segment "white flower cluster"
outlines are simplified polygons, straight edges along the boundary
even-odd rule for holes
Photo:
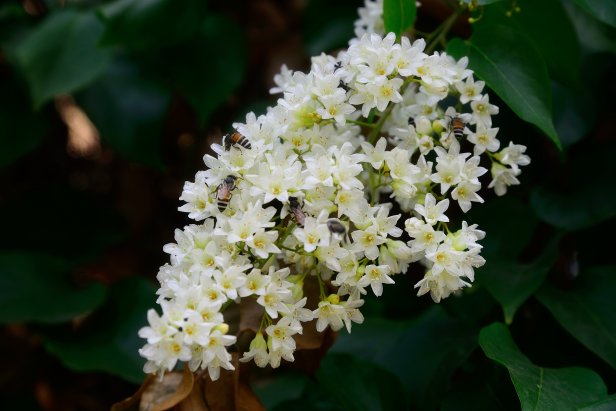
[[[523,154],[526,147],[512,144],[500,151],[491,116],[499,111],[482,92],[485,83],[473,79],[465,58],[458,61],[443,53],[425,54],[423,40],[396,42],[393,33],[384,37],[373,33],[351,41],[350,47],[336,57],[324,55],[314,58],[309,73],[293,72],[285,68],[275,78],[274,93],[283,93],[276,106],[260,117],[248,113],[245,123],[233,124],[237,131],[212,146],[215,154],[203,157],[207,170],[197,172],[195,182],[186,182],[181,198],[186,203],[179,208],[198,223],[176,231],[176,243],[164,246],[171,259],[158,273],[160,316],[152,309],[148,314],[149,325],[139,332],[148,342],[139,352],[147,360],[145,372],[172,370],[178,360],[187,362],[191,370],[207,369],[212,379],[218,379],[220,368],[233,369],[227,347],[235,343],[222,314],[228,304],[252,297],[263,310],[261,327],[241,360],[278,367],[282,359],[293,362],[296,343],[293,336],[302,332],[306,322],[315,320],[318,332],[330,327],[335,331],[364,321],[359,309],[369,288],[377,296],[415,261],[424,264],[428,272],[416,284],[419,296],[429,292],[435,303],[466,286],[474,280],[474,269],[484,264],[478,242],[485,233],[462,220],[460,229],[452,231],[446,213],[453,199],[464,213],[482,199],[478,194],[486,168],[480,166],[481,155],[492,164],[490,186],[501,196],[530,159]],[[320,300],[314,309],[306,308],[305,278],[312,277],[320,284]]]

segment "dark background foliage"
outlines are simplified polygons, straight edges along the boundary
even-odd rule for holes
[[[183,181],[192,180],[211,144],[249,111],[260,113],[276,102],[267,92],[281,64],[305,71],[310,56],[343,47],[351,36],[359,1],[329,1],[75,0],[25,0],[0,3],[0,247],[1,399],[3,409],[38,410],[100,410],[133,393],[143,378],[137,330],[145,324],[146,309],[154,306],[156,269],[167,260],[161,246],[173,240],[173,230],[187,224],[187,217],[177,211]],[[274,373],[255,372],[253,387],[268,409],[345,410],[456,409],[561,409],[613,409],[616,386],[616,261],[613,250],[616,209],[615,175],[616,13],[609,0],[485,1],[480,20],[470,27],[465,15],[452,27],[448,49],[454,56],[471,55],[470,67],[496,91],[490,96],[502,109],[496,120],[502,138],[527,145],[533,163],[522,174],[522,184],[502,199],[485,192],[486,205],[475,207],[467,218],[489,233],[483,243],[487,265],[477,273],[476,286],[435,306],[427,297],[415,298],[412,286],[420,272],[411,272],[386,289],[382,298],[367,300],[365,325],[355,327],[352,336],[340,335],[313,376],[289,366]],[[430,33],[452,13],[445,2],[425,0],[417,12],[416,28]],[[485,55],[503,70],[492,71]]]

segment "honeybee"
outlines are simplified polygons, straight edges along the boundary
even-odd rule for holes
[[[457,138],[462,138],[464,134],[465,122],[460,118],[461,117],[455,116],[451,118],[449,125],[450,133],[453,132],[454,136]]]
[[[247,137],[236,131],[232,132],[223,136],[222,144],[225,150],[229,150],[232,145],[241,146],[247,149],[251,149],[251,144]]]
[[[346,234],[346,230],[345,226],[341,223],[341,221],[335,218],[330,218],[326,223],[327,226],[330,232],[334,237],[338,239],[342,239],[345,235]]]
[[[294,218],[298,225],[303,226],[305,221],[306,215],[303,211],[301,207],[302,207],[297,197],[289,197],[289,204],[290,210],[294,217]]]
[[[226,209],[231,199],[232,195],[232,191],[235,189],[237,177],[232,175],[228,175],[218,187],[217,190],[217,198],[218,208],[221,212]]]

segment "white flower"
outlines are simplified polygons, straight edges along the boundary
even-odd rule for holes
[[[476,193],[481,187],[481,185],[473,183],[466,181],[459,184],[451,193],[452,199],[458,201],[459,205],[463,212],[469,211],[471,207],[471,202],[477,202],[482,203],[485,201]]]
[[[434,225],[438,222],[448,222],[449,219],[444,213],[447,209],[449,205],[449,199],[444,199],[437,203],[435,197],[429,193],[425,195],[424,205],[418,203],[415,207],[415,211],[424,217],[425,221],[430,225]]]
[[[508,186],[521,184],[520,183],[516,176],[520,174],[520,170],[518,169],[508,168],[498,163],[494,162],[491,168],[491,172],[492,180],[488,186],[488,188],[494,188],[495,193],[499,196],[506,194],[507,188]]]
[[[377,169],[377,170],[381,168],[386,155],[387,140],[384,138],[382,136],[374,147],[370,143],[366,142],[361,143],[362,148],[366,156],[366,161],[371,164],[373,168]]]
[[[357,252],[363,252],[366,257],[370,260],[375,260],[378,258],[379,254],[378,246],[386,241],[385,237],[379,235],[376,227],[372,226],[364,230],[356,230],[351,233],[354,243],[354,250]]]
[[[269,356],[267,350],[267,343],[264,338],[262,333],[260,331],[251,342],[249,347],[249,351],[244,353],[242,358],[238,361],[247,362],[254,359],[256,365],[262,368],[268,364],[269,360]]]
[[[489,103],[489,97],[487,94],[482,96],[482,98],[471,102],[471,107],[473,111],[472,122],[473,124],[478,123],[488,128],[491,127],[492,123],[491,116],[499,113],[498,107]]]
[[[303,244],[303,247],[306,252],[313,252],[318,247],[323,247],[329,245],[330,237],[330,232],[325,223],[320,219],[316,219],[312,217],[306,217],[304,224],[304,227],[298,227],[293,231],[293,235]],[[322,213],[323,218],[326,215]]]
[[[483,81],[479,81],[475,82],[471,75],[466,80],[466,82],[459,81],[455,83],[455,87],[460,94],[460,101],[463,105],[471,101],[475,101],[481,99],[481,93],[483,89],[485,84]]]
[[[510,165],[514,170],[518,170],[518,166],[525,166],[530,164],[530,157],[523,154],[526,150],[526,147],[522,145],[517,145],[510,142],[508,146],[503,149],[498,153],[494,156],[503,164],[506,165]]]
[[[474,150],[474,154],[477,155],[481,154],[485,151],[495,152],[500,146],[500,141],[496,138],[499,128],[487,128],[482,124],[477,124],[477,129],[475,133],[469,133],[468,139],[471,143],[475,144]]]
[[[266,328],[266,333],[271,339],[271,346],[273,351],[293,352],[296,348],[296,344],[292,336],[302,332],[301,326],[292,323],[292,318],[284,316],[275,324],[271,325]]]
[[[359,280],[358,285],[360,287],[365,287],[369,285],[371,286],[373,293],[377,296],[381,296],[382,292],[382,284],[393,284],[394,280],[387,275],[390,271],[390,267],[386,265],[379,265],[379,266],[371,264],[365,267],[365,272],[363,277]]]

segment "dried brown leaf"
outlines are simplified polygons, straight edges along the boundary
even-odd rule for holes
[[[194,381],[192,372],[186,367],[183,372],[174,372],[165,374],[162,381],[156,379],[146,387],[141,396],[139,411],[160,411],[167,410],[178,404],[190,394],[192,390]]]
[[[173,409],[173,411],[211,411],[206,402],[204,388],[204,379],[195,379],[192,390],[190,394],[176,406]]]
[[[239,333],[250,330],[256,333],[259,328],[264,311],[263,307],[257,303],[254,297],[248,298],[243,298],[240,303],[240,312]]]
[[[156,377],[153,375],[148,375],[140,387],[137,392],[130,397],[112,405],[111,411],[137,411],[142,394],[146,387],[150,385]]]

